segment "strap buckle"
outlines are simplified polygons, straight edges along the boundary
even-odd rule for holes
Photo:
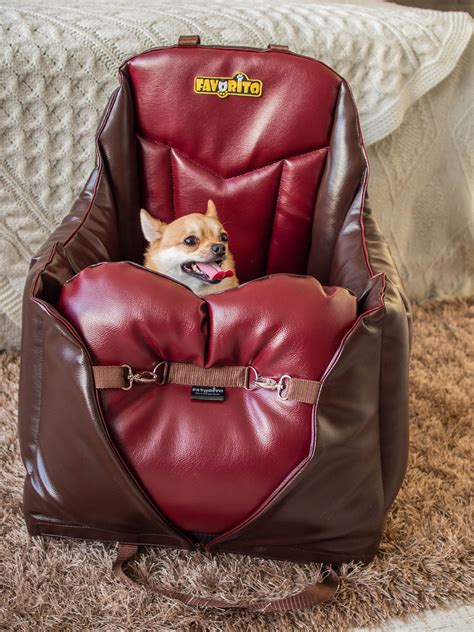
[[[132,367],[127,364],[121,365],[123,369],[127,370],[126,380],[128,381],[128,385],[121,390],[129,391],[135,383],[154,383],[158,385],[162,385],[165,384],[168,374],[169,368],[169,363],[166,361],[161,361],[155,365],[151,371],[144,370],[134,373]],[[159,369],[163,366],[163,371],[160,377]]]
[[[288,399],[287,394],[290,380],[292,379],[290,375],[284,373],[279,379],[259,375],[256,369],[251,365],[247,367],[247,383],[246,390],[254,390],[258,388],[262,388],[266,390],[277,391],[277,394],[280,399],[285,401]],[[253,372],[254,379],[251,382],[251,372]]]
[[[278,390],[278,383],[275,379],[268,377],[258,376],[255,380],[253,384],[254,388],[261,388],[269,390]]]

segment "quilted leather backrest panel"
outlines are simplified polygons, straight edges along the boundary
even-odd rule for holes
[[[328,152],[335,104],[341,81],[340,77],[317,61],[287,53],[211,47],[184,48],[171,47],[142,54],[128,62],[136,112],[136,122],[142,177],[142,203],[152,214],[167,222],[187,213],[205,210],[209,197],[216,202],[220,218],[228,230],[240,280],[244,282],[269,272],[306,273],[315,200]],[[257,97],[229,95],[224,98],[195,91],[195,77],[231,78],[240,73],[262,82],[262,94]]]
[[[110,263],[86,268],[63,287],[58,308],[76,328],[87,345],[95,364],[129,364],[136,370],[150,370],[160,360],[191,363],[209,367],[226,365],[253,366],[261,375],[278,376],[285,374],[315,380],[319,379],[345,333],[356,319],[356,298],[343,288],[324,288],[312,277],[279,275],[263,279],[201,299],[185,287],[162,276],[129,263]],[[227,388],[225,402],[191,401],[191,386],[142,384],[127,391],[113,389],[100,392],[105,417],[116,444],[156,504],[169,519],[184,530],[208,533],[218,533],[235,526],[251,515],[309,456],[314,444],[313,405],[279,399],[274,391]],[[274,300],[284,295],[285,301]]]

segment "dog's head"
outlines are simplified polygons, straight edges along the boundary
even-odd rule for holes
[[[172,277],[199,293],[206,286],[220,283],[224,278],[233,276],[233,261],[228,249],[228,235],[218,217],[216,207],[213,201],[209,200],[206,214],[194,213],[183,216],[168,224],[151,216],[146,210],[142,209],[140,214],[143,233],[149,244],[145,257],[145,265],[153,270]]]

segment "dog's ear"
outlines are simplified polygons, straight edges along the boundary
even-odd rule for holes
[[[218,219],[218,215],[216,206],[213,200],[209,199],[208,202],[206,216]]]
[[[149,243],[153,243],[157,240],[161,239],[163,230],[166,224],[155,218],[148,213],[145,209],[140,209],[140,215],[141,227],[145,238]]]

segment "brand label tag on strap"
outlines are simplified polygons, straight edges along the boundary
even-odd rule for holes
[[[191,399],[195,400],[212,401],[225,401],[225,388],[216,386],[191,386]]]

